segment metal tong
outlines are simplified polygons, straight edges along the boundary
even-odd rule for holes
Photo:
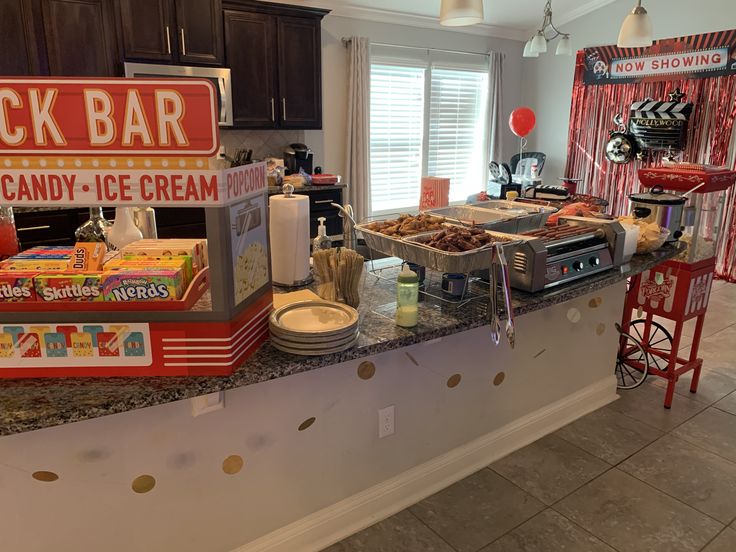
[[[489,272],[490,278],[490,294],[489,321],[491,328],[491,340],[497,346],[500,342],[500,338],[501,328],[497,297],[498,277],[498,267],[500,263],[498,248],[495,244],[492,248],[492,255],[491,264]]]
[[[513,308],[511,301],[511,292],[510,279],[507,261],[502,245],[499,243],[498,250],[498,256],[500,261],[500,265],[503,289],[506,314],[506,326],[505,328],[507,339],[511,348],[513,349],[515,345],[515,332]]]
[[[513,312],[511,301],[510,281],[507,261],[501,243],[495,243],[492,249],[492,256],[491,267],[489,271],[491,280],[490,291],[490,312],[489,312],[491,331],[491,339],[496,346],[500,343],[501,325],[497,295],[499,280],[499,273],[504,296],[504,305],[507,316],[505,328],[506,337],[512,350],[515,345],[515,332]]]

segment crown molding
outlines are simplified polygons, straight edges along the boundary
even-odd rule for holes
[[[484,24],[462,27],[445,27],[439,24],[438,17],[420,15],[394,10],[385,10],[365,7],[347,6],[337,0],[303,0],[299,3],[306,6],[323,8],[331,11],[328,17],[341,17],[381,23],[400,25],[444,31],[522,41],[527,41],[529,33],[525,30],[516,29]],[[294,2],[292,0],[270,0],[280,3]]]
[[[591,1],[578,6],[572,10],[565,12],[557,13],[559,12],[553,12],[555,15],[555,24],[559,26],[566,24],[598,9],[614,2],[616,0],[591,0]]]

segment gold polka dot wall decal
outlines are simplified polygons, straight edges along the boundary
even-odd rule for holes
[[[500,372],[494,377],[493,381],[493,385],[496,386],[500,386],[503,382],[505,379],[505,374],[504,372]]]
[[[42,482],[53,482],[58,480],[59,478],[58,474],[50,471],[37,471],[32,473],[32,477],[36,480]]]
[[[366,380],[371,379],[375,374],[376,369],[375,364],[369,361],[364,361],[366,362],[361,362],[358,368],[358,375],[361,379]]]
[[[573,308],[568,309],[567,314],[567,319],[572,323],[577,323],[579,322],[581,318],[581,314],[579,310],[578,309],[573,307]]]
[[[156,485],[156,481],[154,477],[150,475],[141,475],[133,480],[131,487],[133,491],[139,494],[143,494],[151,491]]]
[[[463,377],[459,374],[455,374],[449,377],[447,381],[447,387],[452,388],[456,387],[460,382],[462,378]]]
[[[224,473],[230,475],[234,475],[240,472],[244,464],[243,458],[238,455],[233,455],[226,457],[222,464],[222,469]]]
[[[597,297],[590,299],[590,300],[588,304],[590,308],[597,308],[602,304],[603,300],[601,297]]]
[[[596,334],[599,336],[603,335],[606,329],[606,325],[603,323],[599,323],[596,327]]]
[[[298,428],[298,431],[303,431],[307,429],[313,425],[316,420],[316,418],[314,417],[310,417],[301,423]]]

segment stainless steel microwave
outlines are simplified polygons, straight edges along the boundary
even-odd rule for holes
[[[173,78],[204,78],[210,80],[214,85],[217,94],[219,113],[219,126],[233,126],[233,121],[231,85],[231,72],[229,68],[211,68],[141,63],[125,63],[124,65],[126,77],[136,77],[151,78],[156,77]]]

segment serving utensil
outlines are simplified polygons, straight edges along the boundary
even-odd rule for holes
[[[507,316],[505,328],[507,339],[511,348],[513,349],[515,345],[515,331],[513,309],[511,302],[511,290],[508,266],[502,244],[499,243],[497,247],[498,249],[498,255],[501,272],[502,284],[504,295],[505,307]]]
[[[495,345],[499,345],[500,341],[501,329],[500,318],[498,310],[497,294],[498,280],[498,268],[499,262],[498,247],[492,247],[492,253],[491,264],[489,272],[490,274],[490,292],[489,321],[491,328],[491,340]]]

